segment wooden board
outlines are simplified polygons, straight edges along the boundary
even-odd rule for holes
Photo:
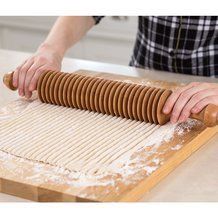
[[[207,128],[197,121],[191,128],[185,129],[181,139],[180,133],[175,133],[171,140],[161,144],[158,149],[158,157],[162,160],[155,171],[148,173],[142,166],[138,171],[131,174],[122,180],[119,175],[108,175],[107,178],[101,178],[98,184],[89,185],[80,185],[78,186],[72,185],[70,176],[64,172],[57,170],[57,167],[20,158],[0,151],[0,191],[4,193],[17,196],[35,201],[45,202],[50,201],[71,201],[75,202],[90,201],[104,202],[117,201],[136,201],[142,197],[147,192],[166,176],[182,162],[203,145],[203,144],[217,133],[218,129],[217,127],[211,128]],[[98,76],[120,80],[125,80],[129,82],[148,84],[152,86],[163,87],[175,87],[177,84],[173,84],[161,82],[147,81],[144,79],[110,75],[110,74],[95,73],[94,76]],[[148,151],[152,146],[135,153],[133,156],[141,160],[140,165],[143,166],[143,157],[145,157]],[[149,158],[153,159],[157,157],[157,153],[149,157]],[[82,71],[79,73],[88,73]],[[152,168],[152,161],[150,166]]]

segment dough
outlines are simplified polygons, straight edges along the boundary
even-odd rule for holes
[[[65,168],[71,171],[77,171],[89,174],[104,173],[110,170],[112,165],[119,165],[127,156],[129,157],[145,145],[142,143],[152,134],[161,127],[158,125],[112,116],[91,112],[87,110],[82,110],[41,103],[38,99],[28,104],[24,110],[10,118],[4,119],[0,119],[0,150],[4,151],[17,156],[36,161],[38,161]]]

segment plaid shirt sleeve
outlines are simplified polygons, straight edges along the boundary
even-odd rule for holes
[[[104,16],[92,16],[94,20],[96,25],[100,22],[103,17],[104,19]]]

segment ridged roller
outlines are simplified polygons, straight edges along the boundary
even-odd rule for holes
[[[169,121],[170,115],[166,115],[162,113],[162,109],[167,99],[172,92],[171,90],[151,87],[142,85],[116,81],[112,80],[89,76],[82,75],[74,73],[68,73],[48,71],[40,76],[37,85],[38,98],[43,102],[46,103],[86,110],[94,111],[99,113],[122,117],[124,118],[153,123],[162,125]],[[189,117],[202,121],[206,126],[211,127],[218,124],[218,106],[212,105],[210,104],[197,114],[191,114],[191,116]],[[11,90],[16,90],[12,83],[13,73],[9,74],[6,74],[3,79],[4,84]]]

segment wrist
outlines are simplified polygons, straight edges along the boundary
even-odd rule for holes
[[[44,42],[38,47],[37,52],[50,52],[54,54],[60,59],[62,60],[66,51],[65,49],[47,42]]]

